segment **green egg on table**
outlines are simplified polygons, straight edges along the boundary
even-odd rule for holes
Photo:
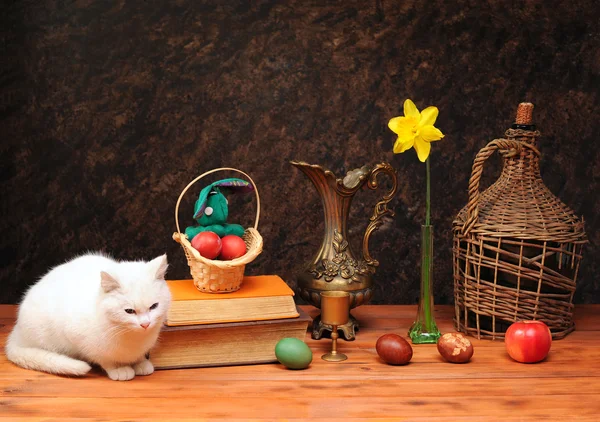
[[[281,364],[290,369],[304,369],[308,367],[312,361],[312,351],[304,342],[296,338],[283,338],[276,344],[275,351],[276,358]]]

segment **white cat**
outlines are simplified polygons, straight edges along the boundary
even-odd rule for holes
[[[135,261],[118,262],[100,254],[89,254],[74,259],[53,269],[28,290],[20,306],[16,324],[8,339],[5,350],[9,360],[22,367],[57,374],[81,376],[87,373],[91,368],[90,364],[99,364],[112,380],[130,380],[136,375],[150,375],[154,370],[152,363],[145,356],[155,344],[172,299],[164,278],[168,266],[166,254],[149,262]]]

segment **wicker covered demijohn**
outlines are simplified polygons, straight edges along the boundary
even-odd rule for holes
[[[478,153],[474,161],[469,186],[469,201],[453,222],[453,262],[456,329],[479,338],[503,338],[508,325],[518,320],[541,320],[548,325],[554,339],[562,338],[573,330],[573,298],[583,245],[587,242],[583,222],[545,186],[541,178],[539,165],[540,155],[536,143],[540,134],[532,123],[533,103],[521,103],[518,108],[516,122],[506,133],[507,138],[493,140]],[[499,179],[483,193],[479,193],[480,179],[485,161],[496,151],[504,158],[504,166]]]

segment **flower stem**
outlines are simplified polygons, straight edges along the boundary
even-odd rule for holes
[[[426,208],[425,225],[428,226],[430,225],[430,163],[429,156],[426,160]]]
[[[430,289],[431,287],[431,232],[432,228],[428,223],[423,234],[422,232],[422,244],[423,252],[422,250],[421,275],[422,279],[421,288],[423,288],[421,301],[423,306],[423,311],[425,318],[425,327],[424,331],[432,331],[431,316],[431,308],[430,310],[431,301],[430,297],[431,293]]]
[[[426,299],[424,302],[424,310],[426,318],[426,329],[431,331],[431,313],[429,296],[430,298],[430,287],[431,281],[430,277],[431,267],[431,236],[428,232],[422,247],[427,251],[424,256],[421,264],[424,271],[422,277],[425,277],[425,290],[424,294]],[[430,195],[430,160],[428,156],[426,160],[426,209],[425,224],[431,231],[430,216],[430,204],[431,200]]]

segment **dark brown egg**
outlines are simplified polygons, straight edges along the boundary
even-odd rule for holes
[[[447,333],[440,337],[437,343],[437,347],[440,354],[443,358],[449,362],[456,363],[465,363],[469,361],[473,355],[474,349],[472,343],[461,333],[456,332],[454,333]]]
[[[413,353],[411,345],[402,337],[396,334],[385,334],[378,339],[376,343],[376,351],[380,358],[386,363],[392,365],[402,365],[406,364],[411,360]]]

